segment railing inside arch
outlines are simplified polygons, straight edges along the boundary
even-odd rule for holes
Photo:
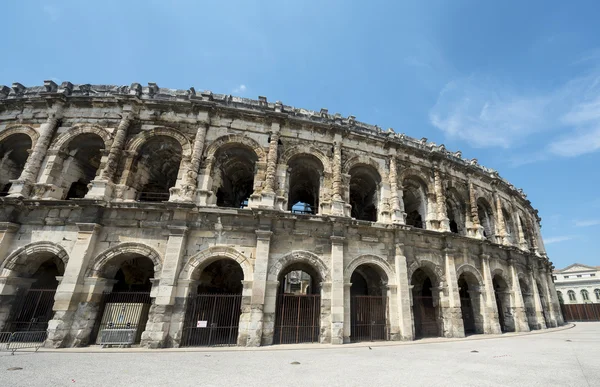
[[[56,289],[30,289],[26,291],[18,293],[7,322],[3,330],[9,332],[32,331],[46,331],[48,327],[48,323],[53,315],[53,306]]]
[[[277,301],[277,309],[274,334],[274,344],[306,343],[319,341],[320,323],[320,301],[321,299],[319,295],[307,295],[279,294]]]
[[[181,346],[233,346],[237,344],[239,324],[241,312],[242,294],[200,294],[198,295],[190,295],[187,300],[186,312],[181,342]]]
[[[387,340],[386,305],[386,297],[382,296],[351,296],[351,341],[355,342],[364,341],[378,341]]]

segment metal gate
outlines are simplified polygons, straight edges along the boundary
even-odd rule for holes
[[[439,328],[436,314],[436,309],[433,304],[433,297],[429,296],[415,296],[413,299],[413,309],[415,329],[415,333],[416,337],[439,337]]]
[[[277,309],[274,334],[274,344],[285,344],[318,342],[320,329],[320,301],[321,299],[319,295],[305,295],[279,294],[277,301]]]
[[[242,295],[225,295],[199,294],[188,297],[182,337],[181,346],[232,346],[237,344],[239,324],[241,312]]]
[[[476,333],[474,315],[471,298],[469,297],[460,297],[461,305],[461,309],[464,327],[465,333]]]
[[[151,299],[149,292],[107,292],[102,294],[95,325],[91,335],[91,343],[102,344],[101,340],[102,332],[113,330],[131,330],[134,336],[133,343],[138,343],[146,325]]]
[[[54,298],[57,289],[30,289],[23,292],[19,292],[16,297],[15,304],[11,309],[11,313],[7,322],[4,330],[8,332],[29,331],[46,331],[48,327],[48,322],[52,319]]]
[[[355,342],[360,341],[368,341],[387,340],[386,305],[386,298],[383,296],[351,296],[351,341]]]

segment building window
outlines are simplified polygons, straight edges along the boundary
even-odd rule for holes
[[[555,275],[552,276],[553,280],[557,280],[557,276],[553,276]]]
[[[600,300],[600,289],[595,289],[594,292],[597,300]]]
[[[577,275],[577,278],[581,278],[583,276],[581,275]]]
[[[570,277],[566,275],[565,274],[564,278],[567,279]]]
[[[576,301],[576,296],[574,291],[573,290],[569,290],[568,293],[569,301],[573,302]]]
[[[557,291],[558,299],[559,297],[559,301],[562,305],[564,303],[563,296],[561,291]]]
[[[589,275],[591,276],[589,277],[594,277],[597,275],[594,273]]]
[[[581,294],[584,301],[589,301],[589,296],[588,291],[584,289],[584,290],[581,291]]]

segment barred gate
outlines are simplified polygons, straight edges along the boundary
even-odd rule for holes
[[[46,331],[48,327],[48,322],[52,319],[54,298],[57,289],[29,289],[18,293],[10,314],[5,326],[4,330],[8,332],[35,331]]]
[[[91,335],[91,343],[102,344],[132,344],[139,343],[141,335],[145,328],[151,303],[150,292],[107,292],[102,295],[99,309],[94,328]],[[110,333],[124,332],[126,330],[132,334],[127,335],[127,342],[112,342]],[[124,337],[122,334],[116,335]]]
[[[181,346],[232,346],[237,345],[239,322],[241,311],[242,295],[202,294],[197,295],[190,295],[187,300],[187,304],[182,336],[181,342]]]
[[[320,295],[307,295],[279,294],[277,300],[277,309],[274,334],[274,344],[280,344],[319,342],[320,325]]]
[[[362,341],[376,341],[387,340],[386,304],[386,297],[382,296],[351,296],[351,341],[355,342]]]
[[[463,322],[465,333],[476,333],[474,313],[472,305],[472,301],[470,297],[460,297],[461,305],[461,310]]]
[[[413,296],[413,308],[415,332],[416,337],[420,338],[425,337],[436,337],[440,336],[439,328],[437,318],[436,308],[433,304],[433,297],[429,296]]]

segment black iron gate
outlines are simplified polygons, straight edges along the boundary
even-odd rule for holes
[[[474,333],[476,332],[475,321],[471,297],[460,297],[461,305],[461,309],[462,315],[465,334]]]
[[[151,304],[150,292],[107,292],[102,294],[94,328],[91,335],[91,343],[95,343],[100,344],[100,336],[102,332],[106,330],[127,329],[135,331],[135,338],[134,342],[139,342],[142,333],[145,329],[149,308]]]
[[[387,340],[386,305],[386,298],[383,296],[351,296],[351,341],[355,342],[362,341],[376,341]]]
[[[306,343],[319,341],[320,323],[320,295],[305,295],[279,294],[277,301],[277,309],[274,334],[274,344]]]
[[[46,331],[48,327],[48,322],[52,319],[54,298],[57,289],[30,289],[23,292],[19,292],[16,297],[15,303],[11,309],[11,313],[5,326],[4,330],[8,332],[29,331]]]
[[[227,295],[199,294],[188,297],[182,337],[181,346],[231,346],[237,344],[239,324],[241,312],[242,295]]]
[[[413,296],[413,308],[415,331],[416,338],[429,337],[436,337],[440,336],[436,310],[433,304],[433,297],[429,296]]]

